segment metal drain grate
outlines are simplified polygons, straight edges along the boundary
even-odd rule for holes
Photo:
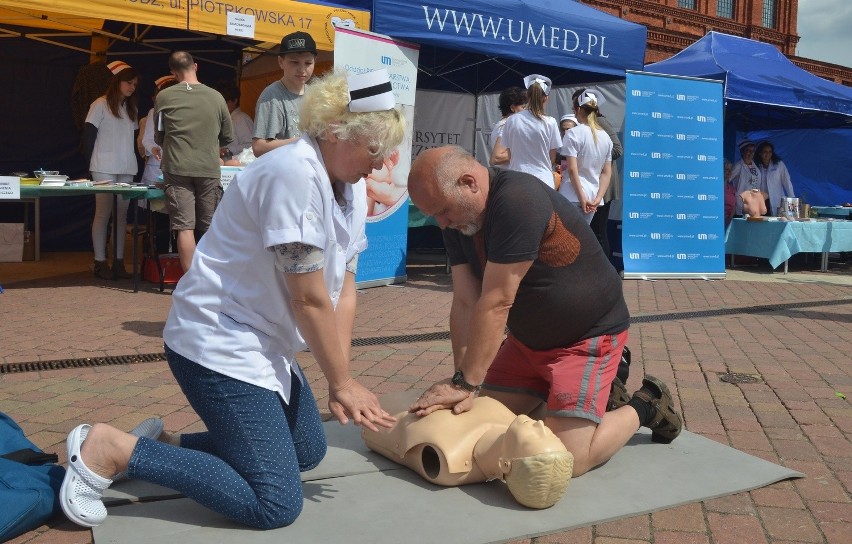
[[[738,373],[724,373],[719,375],[720,380],[727,383],[738,384],[746,384],[759,383],[763,381],[762,377],[758,376]]]
[[[794,302],[783,304],[773,304],[757,306],[681,312],[636,316],[631,317],[631,323],[648,323],[729,315],[777,312],[799,308],[844,305],[852,304],[852,298],[827,301]],[[23,372],[115,365],[162,361],[166,359],[164,353],[92,358],[0,364],[0,375]],[[358,347],[388,344],[399,344],[448,340],[450,336],[448,331],[428,333],[361,338],[353,338],[352,346]],[[722,374],[719,379],[731,383],[754,383],[761,380],[753,376],[738,374]]]
[[[137,363],[154,362],[166,360],[165,353],[158,353],[156,354],[145,354],[91,358],[69,359],[15,363],[4,364],[0,365],[0,374],[8,374],[22,372],[29,372],[75,368],[86,368],[98,366],[123,365]]]
[[[441,340],[448,340],[450,336],[448,331],[420,334],[365,338],[354,338],[352,341],[352,346],[367,346],[387,344],[410,343]]]

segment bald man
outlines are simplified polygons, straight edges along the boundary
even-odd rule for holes
[[[642,425],[651,428],[654,441],[668,443],[678,436],[683,426],[668,389],[661,381],[648,375],[626,404],[606,413],[610,387],[628,337],[629,315],[622,291],[621,280],[576,206],[529,174],[482,166],[461,147],[448,146],[423,151],[411,166],[408,185],[411,199],[423,213],[433,216],[441,228],[452,269],[453,293],[450,324],[455,370],[453,377],[434,384],[409,409],[422,417],[444,407],[458,414],[469,410],[477,393],[495,398],[516,414],[542,414],[546,424],[574,456],[573,475],[578,476],[610,459]],[[509,333],[504,342],[503,334],[507,325]]]

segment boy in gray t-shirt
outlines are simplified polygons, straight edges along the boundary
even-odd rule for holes
[[[316,43],[309,33],[301,32],[294,32],[283,37],[277,60],[284,74],[281,79],[272,83],[264,89],[257,101],[255,113],[255,130],[252,145],[253,154],[257,157],[271,150],[291,142],[300,137],[299,122],[299,107],[306,84],[313,74],[317,52]]]

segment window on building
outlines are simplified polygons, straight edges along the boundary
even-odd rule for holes
[[[678,7],[681,8],[692,9],[696,9],[696,0],[678,0]]]
[[[763,5],[763,26],[767,28],[775,29],[777,24],[776,20],[777,2],[776,0],[764,0]]]
[[[731,18],[732,19],[734,15],[734,0],[717,0],[717,17]]]

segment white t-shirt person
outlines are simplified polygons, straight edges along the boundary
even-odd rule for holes
[[[576,158],[580,181],[587,201],[592,201],[596,198],[600,184],[600,178],[601,172],[606,162],[611,161],[613,145],[612,141],[604,129],[596,130],[597,144],[593,136],[591,127],[581,123],[565,132],[562,148],[560,152],[563,156]],[[571,202],[580,203],[579,197],[572,182],[566,176],[558,191]],[[592,214],[584,214],[590,222]]]
[[[537,118],[528,109],[509,116],[503,129],[502,141],[504,146],[510,150],[510,161],[507,169],[529,173],[537,177],[544,183],[552,188],[555,187],[553,168],[549,151],[559,148],[562,144],[557,123],[553,117],[545,116],[541,119]]]

